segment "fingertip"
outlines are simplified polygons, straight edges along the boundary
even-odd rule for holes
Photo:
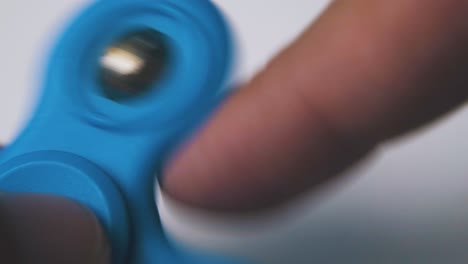
[[[366,4],[362,1],[342,1],[331,6],[315,24],[271,62],[252,82],[229,98],[218,113],[196,137],[166,168],[164,187],[167,193],[176,199],[194,206],[217,211],[248,211],[263,210],[286,202],[328,181],[333,180],[370,153],[377,145],[427,124],[452,111],[465,102],[468,90],[463,88],[467,82],[463,69],[468,65],[461,37],[466,35],[466,28],[462,28],[447,16],[461,16],[459,3],[452,2],[431,1],[423,13],[418,4],[406,1],[376,1]],[[417,28],[411,23],[416,16],[419,22]],[[401,39],[407,40],[412,45],[401,45]]]
[[[20,264],[38,263],[62,263],[79,264],[83,263],[98,264],[108,264],[110,251],[105,236],[96,217],[89,210],[75,202],[66,199],[49,196],[28,194],[29,195],[14,195],[6,194],[0,200],[0,212],[2,220],[0,229],[6,230],[6,236],[1,238],[0,240],[9,240],[10,248],[14,248],[14,253],[7,257],[16,258]],[[0,260],[6,256],[0,255]]]

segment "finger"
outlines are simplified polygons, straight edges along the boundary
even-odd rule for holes
[[[468,65],[467,50],[468,19],[466,20],[467,1],[424,1],[424,9],[420,1],[351,0],[334,2],[321,18],[294,43],[273,60],[263,72],[231,98],[198,136],[167,166],[164,186],[166,191],[176,198],[190,204],[210,209],[236,211],[255,210],[277,205],[335,176],[363,157],[378,144],[422,125],[448,112],[466,100],[468,92],[466,70]]]
[[[0,200],[0,263],[36,264],[41,263],[54,264],[73,263],[80,264],[84,263],[95,264],[109,263],[109,251],[106,240],[95,216],[83,207],[71,201],[47,196],[29,195],[17,196],[3,195]]]

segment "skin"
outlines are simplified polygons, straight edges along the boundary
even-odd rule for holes
[[[458,0],[392,0],[345,0],[333,2],[324,14],[250,82],[237,91],[194,139],[180,150],[165,167],[164,190],[177,199],[194,206],[227,213],[246,213],[267,210],[287,202],[306,191],[319,187],[325,182],[338,178],[340,174],[370,154],[378,146],[439,119],[461,106],[468,99],[468,21],[466,17],[468,1]],[[108,247],[93,215],[71,202],[51,197],[11,196],[5,195],[0,201],[0,263],[108,263]]]
[[[0,200],[0,263],[35,264],[61,264],[65,263],[78,264],[88,263],[93,264],[109,263],[109,247],[107,241],[95,216],[85,208],[71,201],[48,196],[30,195],[16,195],[2,194]]]

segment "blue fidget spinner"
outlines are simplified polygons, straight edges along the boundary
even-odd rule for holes
[[[221,13],[207,0],[100,0],[86,8],[66,30],[54,50],[49,63],[41,98],[31,119],[17,139],[0,154],[0,189],[4,191],[62,195],[78,201],[92,209],[100,219],[112,243],[113,263],[122,264],[235,263],[228,259],[190,253],[173,244],[165,235],[154,200],[154,188],[158,173],[171,152],[214,111],[224,97],[226,82],[230,75],[233,53],[232,41],[228,27]]]

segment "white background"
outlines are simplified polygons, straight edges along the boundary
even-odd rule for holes
[[[314,263],[468,263],[468,109],[462,109],[457,114],[425,131],[384,148],[362,167],[349,176],[351,180],[326,192],[313,194],[284,212],[271,216],[250,220],[220,219],[180,208],[167,201],[161,204],[165,222],[174,235],[193,245],[226,250],[255,257],[265,263],[303,264]],[[12,1],[0,0],[0,141],[9,142],[13,139],[27,113],[39,85],[41,66],[57,31],[76,9],[90,1],[82,0],[18,0]],[[293,38],[326,6],[329,0],[217,0],[219,5],[229,17],[236,29],[241,49],[239,71],[240,78],[246,79],[263,66],[268,59]]]

